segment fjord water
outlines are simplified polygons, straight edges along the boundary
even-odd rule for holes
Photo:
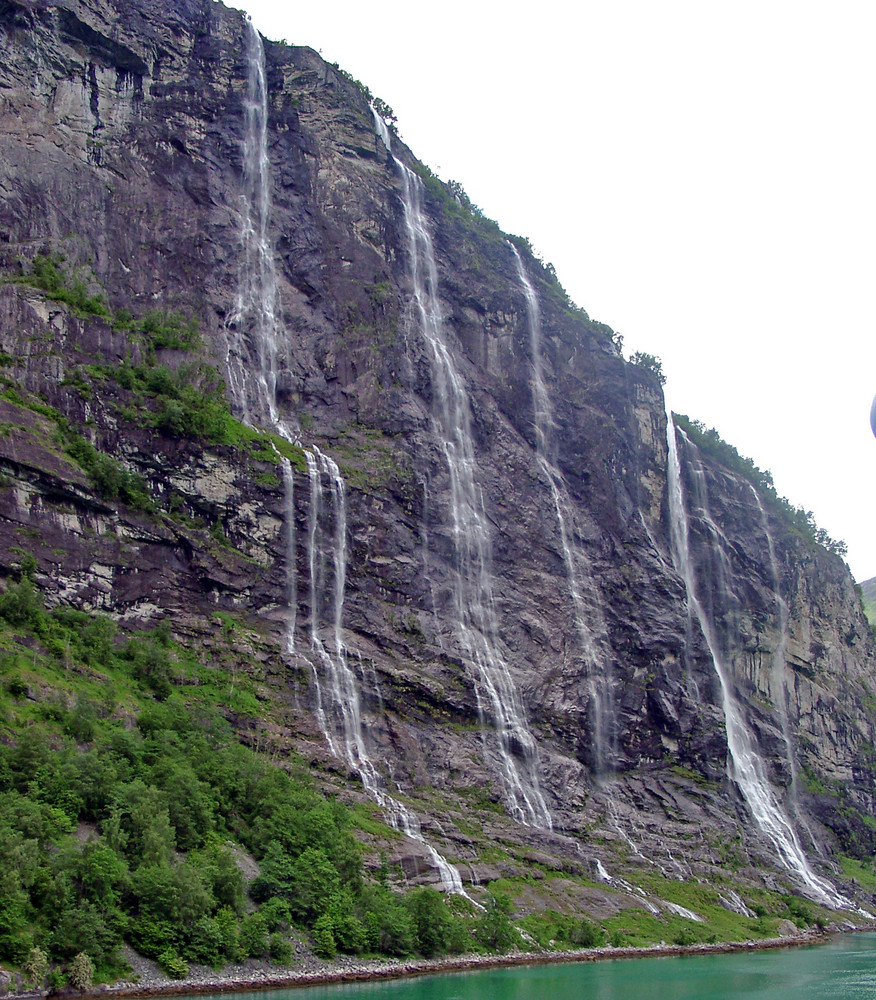
[[[826,944],[812,947],[724,954],[632,959],[521,967],[439,975],[420,978],[241,995],[243,1000],[495,1000],[634,1000],[656,996],[684,1000],[862,1000],[876,996],[876,934],[843,935]]]

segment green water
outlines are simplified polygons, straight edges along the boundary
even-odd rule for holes
[[[393,981],[288,990],[243,995],[254,1000],[641,1000],[843,1000],[876,999],[876,934],[845,935],[823,946],[764,952],[624,960],[467,972]]]

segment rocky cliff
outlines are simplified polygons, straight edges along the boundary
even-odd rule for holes
[[[372,112],[366,90],[309,49],[258,41],[242,14],[210,0],[6,0],[0,4],[0,341],[4,391],[0,400],[0,567],[8,576],[29,552],[48,601],[108,613],[130,630],[164,621],[212,654],[228,621],[237,629],[231,656],[260,683],[261,712],[228,711],[245,738],[304,756],[340,794],[400,804],[423,831],[391,846],[411,877],[438,878],[434,849],[467,881],[552,868],[610,879],[620,867],[720,882],[730,867],[751,884],[787,884],[823,901],[822,880],[838,885],[835,852],[873,852],[873,642],[846,566],[799,530],[743,476],[679,431],[677,500],[673,510],[666,413],[659,378],[622,358],[611,332],[574,306],[522,239],[511,239],[433,176]],[[746,786],[727,728],[738,724],[761,769]],[[764,794],[794,833],[778,835],[757,818],[751,795]],[[782,850],[781,837],[796,839],[814,882]]]

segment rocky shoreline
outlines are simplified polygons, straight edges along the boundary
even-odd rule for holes
[[[661,944],[645,947],[606,947],[554,952],[519,952],[502,955],[465,955],[434,959],[364,960],[349,955],[328,963],[309,955],[285,972],[279,974],[276,966],[251,961],[218,971],[205,966],[192,966],[185,980],[171,980],[155,963],[132,954],[133,976],[83,994],[71,990],[54,995],[90,998],[149,998],[260,991],[404,978],[434,974],[538,964],[549,964],[767,950],[824,943],[837,933],[876,930],[876,925],[857,927],[849,926],[812,930],[775,938],[710,944],[676,945]],[[6,994],[22,1000],[46,996],[45,990]]]

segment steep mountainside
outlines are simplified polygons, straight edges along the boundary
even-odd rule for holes
[[[872,578],[864,581],[859,585],[862,593],[862,601],[867,619],[872,625],[876,617],[876,578]]]
[[[609,330],[575,307],[521,238],[509,238],[427,170],[372,111],[365,90],[309,49],[260,41],[242,14],[211,0],[5,0],[0,6],[0,412],[0,569],[9,578],[29,552],[48,603],[104,612],[132,631],[168,621],[175,634],[218,657],[224,622],[235,622],[234,663],[258,681],[262,710],[228,714],[245,739],[281,754],[300,753],[342,797],[374,800],[404,837],[387,845],[410,878],[453,884],[558,871],[598,884],[624,907],[652,877],[790,888],[839,907],[854,893],[833,860],[838,852],[868,857],[874,850],[874,643],[847,567],[786,517],[782,509],[682,429],[669,442],[661,382],[651,370],[624,361]],[[600,893],[569,881],[552,890],[566,910],[587,910]]]

